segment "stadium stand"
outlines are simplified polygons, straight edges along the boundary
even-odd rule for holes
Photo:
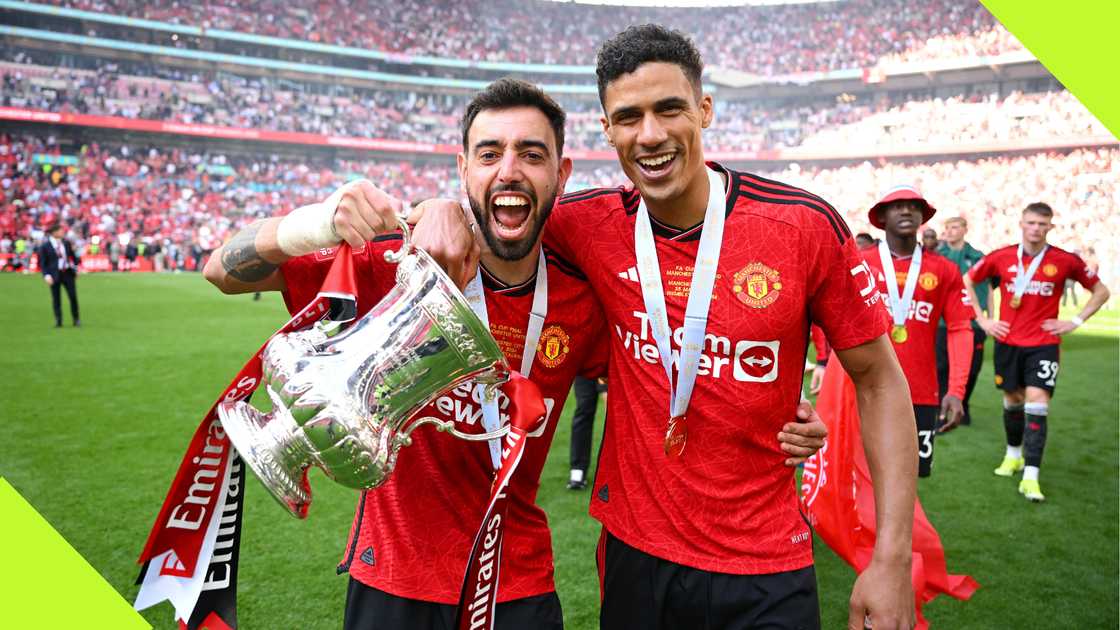
[[[994,54],[1022,48],[979,3],[963,0],[933,0],[918,3],[907,0],[854,0],[847,2],[682,10],[580,5],[540,0],[465,0],[452,3],[411,0],[388,2],[368,0],[346,3],[323,3],[310,0],[239,2],[235,0],[208,0],[199,3],[145,2],[137,0],[60,0],[49,4],[77,9],[152,20],[396,53],[486,61],[505,61],[550,64],[593,64],[597,46],[627,23],[657,22],[705,35],[697,42],[709,64],[764,75],[869,67],[888,55],[903,55],[903,59],[941,57],[950,54]],[[932,37],[938,38],[932,49],[925,42]],[[541,45],[541,33],[547,33],[546,45]]]
[[[326,95],[314,84],[228,73],[208,73],[92,58],[79,59],[86,67],[63,67],[61,54],[9,49],[11,62],[0,62],[4,106],[242,128],[380,138],[452,145],[458,142],[457,117],[468,99],[468,95],[401,92],[338,86]],[[1064,89],[1025,94],[1016,90],[1007,95],[973,93],[945,98],[917,99],[889,95],[838,102],[834,99],[770,106],[748,101],[720,102],[709,148],[724,151],[760,151],[783,147],[868,149],[925,143],[952,144],[1032,139],[1040,140],[1108,135],[1107,130]],[[606,150],[596,102],[569,98],[563,100],[570,117],[568,148],[580,150]]]
[[[1105,279],[1119,275],[1117,248],[1101,236],[1115,229],[1117,141],[976,2],[877,0],[695,10],[606,7],[568,3],[465,0],[455,3],[357,1],[344,3],[208,0],[200,4],[122,0],[64,0],[47,4],[0,0],[0,255],[10,259],[17,239],[35,239],[48,221],[62,218],[84,246],[120,258],[159,258],[161,268],[192,268],[231,231],[246,221],[320,199],[346,180],[363,175],[407,200],[459,195],[453,157],[460,141],[457,118],[474,89],[506,71],[546,84],[569,113],[567,148],[578,164],[568,190],[625,182],[603,137],[591,69],[597,44],[629,22],[659,21],[698,35],[716,97],[716,123],[704,139],[711,156],[734,166],[802,185],[831,199],[856,229],[866,229],[865,208],[884,187],[904,181],[918,184],[947,216],[960,214],[985,226],[969,238],[983,249],[1014,240],[1018,210],[1029,201],[1046,200],[1059,209],[1060,243],[1099,259]],[[128,47],[155,46],[130,55]],[[353,74],[337,78],[322,69]]]
[[[1070,251],[1076,251],[1100,264],[1100,274],[1108,280],[1120,277],[1120,247],[1112,238],[1102,238],[1102,233],[1113,234],[1120,229],[1120,216],[1115,212],[1120,193],[1116,186],[1120,155],[1116,148],[997,156],[979,159],[883,164],[864,163],[834,168],[802,167],[794,163],[767,176],[810,189],[832,202],[842,212],[854,232],[882,233],[869,225],[866,213],[883,192],[899,182],[915,184],[939,210],[930,225],[939,230],[947,217],[964,216],[972,227],[967,239],[983,252],[1019,241],[1021,233],[1018,223],[1022,209],[1028,204],[1043,199],[1055,207],[1055,227],[1051,241]]]
[[[89,244],[97,244],[116,263],[129,247],[142,245],[149,257],[165,251],[168,269],[198,269],[199,258],[218,246],[234,229],[258,217],[281,213],[322,198],[343,183],[358,177],[368,178],[408,201],[457,194],[457,180],[448,165],[416,166],[409,162],[286,160],[266,156],[230,158],[221,153],[200,153],[123,145],[111,150],[97,145],[67,146],[50,137],[0,135],[0,234],[9,245],[20,238],[39,240],[45,227],[58,219],[68,226],[80,249],[89,252]]]
[[[451,164],[416,165],[409,161],[299,161],[262,156],[254,158],[124,145],[113,150],[95,145],[66,149],[53,138],[0,137],[0,233],[8,241],[41,238],[41,228],[59,218],[69,225],[78,243],[87,246],[96,235],[100,243],[144,243],[153,255],[162,250],[182,253],[164,265],[168,268],[196,268],[185,258],[190,251],[203,255],[216,247],[231,231],[252,220],[322,199],[338,186],[354,177],[367,177],[395,195],[412,202],[434,196],[458,196],[458,180]],[[1016,240],[1018,211],[1033,200],[1046,199],[1059,211],[1060,241],[1067,248],[1094,255],[1102,264],[1101,275],[1116,277],[1120,250],[1112,239],[1102,239],[1100,234],[1120,232],[1120,217],[1113,212],[1117,202],[1116,164],[1120,164],[1120,150],[1101,149],[922,163],[876,165],[869,162],[836,168],[790,166],[761,172],[765,176],[800,185],[833,201],[855,231],[870,230],[865,213],[882,191],[898,181],[916,183],[941,211],[939,219],[960,215],[985,228],[969,235],[974,245],[987,250]],[[600,166],[576,172],[571,189],[616,185],[627,181],[616,166]]]

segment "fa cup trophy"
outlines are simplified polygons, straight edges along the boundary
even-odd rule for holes
[[[274,497],[295,516],[305,518],[311,497],[306,478],[308,467],[317,466],[339,484],[356,489],[374,488],[385,481],[394,468],[399,449],[410,444],[412,431],[428,422],[465,440],[485,440],[500,437],[508,431],[508,426],[487,433],[471,434],[459,432],[450,422],[430,417],[415,418],[418,411],[446,390],[470,379],[487,387],[490,396],[509,376],[509,367],[495,340],[447,275],[427,253],[411,246],[408,226],[401,222],[405,243],[399,251],[385,253],[386,260],[398,263],[395,287],[372,310],[348,328],[333,322],[320,322],[308,330],[276,335],[267,345],[262,356],[263,382],[274,409],[265,414],[245,402],[222,402],[218,410],[223,427],[237,451]]]

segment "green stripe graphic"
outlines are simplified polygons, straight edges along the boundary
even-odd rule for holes
[[[1051,2],[1040,0],[983,0],[982,4],[1093,114],[1116,136],[1120,137],[1120,91],[1116,79],[1120,57],[1117,29],[1120,25],[1120,3],[1115,0],[1073,0],[1069,2]]]
[[[111,628],[115,630],[147,629],[151,627],[105,580],[4,478],[0,477],[0,513],[3,517],[4,536],[0,536],[0,557],[3,561],[0,577],[0,625],[10,628]]]

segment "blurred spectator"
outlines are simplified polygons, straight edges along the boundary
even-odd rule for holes
[[[925,251],[936,251],[940,244],[938,237],[937,231],[931,228],[925,228],[922,232],[922,246]]]

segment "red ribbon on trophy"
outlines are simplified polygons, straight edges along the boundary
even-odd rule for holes
[[[248,400],[262,381],[262,355],[270,339],[279,334],[301,330],[323,319],[341,322],[353,321],[357,314],[355,275],[350,247],[343,243],[316,298],[265,341],[240,370],[204,416],[189,445],[140,556],[143,567],[136,583],[142,584],[134,605],[139,611],[164,601],[171,601],[181,629],[229,630],[237,627],[236,586],[245,474],[240,458],[222,428],[216,409],[223,402]],[[464,629],[492,629],[494,625],[503,532],[508,512],[507,489],[522,458],[527,439],[544,423],[547,411],[539,387],[515,371],[502,389],[510,399],[510,430],[504,439],[501,463],[493,482],[487,509],[475,538],[465,574],[459,605],[457,627]],[[310,490],[306,477],[302,481],[305,490]]]
[[[213,630],[236,627],[236,577],[242,513],[244,472],[240,460],[221,427],[216,410],[221,402],[248,400],[261,382],[263,354],[267,340],[246,363],[206,413],[191,441],[138,561],[144,564],[137,582],[142,585],[134,606],[140,610],[164,601],[172,601],[181,627],[193,630],[203,625]],[[356,291],[352,256],[338,255],[316,298],[272,335],[301,330],[322,319],[345,322],[356,317]],[[343,245],[348,255],[350,246]]]
[[[539,388],[531,381],[516,372],[512,372],[510,380],[501,387],[510,400],[510,431],[505,437],[500,466],[493,483],[487,509],[475,538],[465,574],[457,612],[456,630],[492,630],[494,626],[504,525],[508,515],[507,488],[521,460],[528,437],[544,422],[547,411]]]

